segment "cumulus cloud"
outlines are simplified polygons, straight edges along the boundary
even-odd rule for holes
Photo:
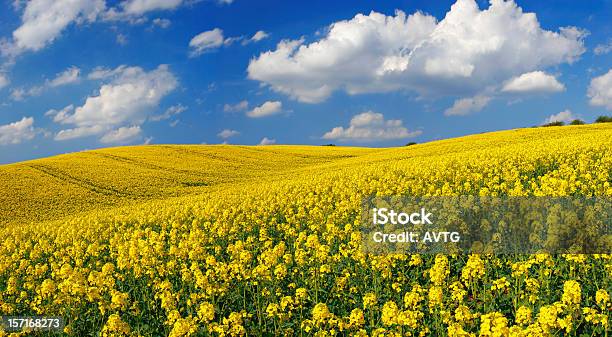
[[[1,89],[7,86],[10,82],[10,81],[6,75],[2,73],[0,73],[0,89]]]
[[[445,110],[444,114],[447,116],[460,116],[467,115],[473,112],[477,112],[481,110],[490,102],[491,98],[490,96],[477,95],[477,96],[456,100],[453,105],[453,106]]]
[[[73,112],[74,110],[74,105],[70,105],[60,110],[52,109],[45,112],[45,116],[49,117],[53,117],[53,121],[58,123],[67,118],[69,114]]]
[[[97,67],[92,70],[88,75],[87,78],[91,80],[100,80],[109,78],[117,75],[123,73],[127,66],[123,65],[122,65],[118,67],[114,69],[113,69],[102,67]]]
[[[402,120],[385,120],[382,113],[377,113],[369,111],[363,113],[356,115],[351,119],[349,127],[345,128],[341,126],[335,127],[330,131],[326,133],[322,136],[323,139],[332,140],[349,141],[353,140],[366,142],[371,141],[377,141],[397,139],[402,139],[419,136],[422,131],[410,131],[404,126]]]
[[[80,77],[80,68],[73,66],[56,75],[56,77],[48,82],[49,87],[56,87],[74,83],[79,81]]]
[[[59,73],[52,79],[46,80],[44,84],[39,85],[28,88],[14,88],[11,92],[11,98],[16,101],[21,101],[27,97],[38,96],[42,94],[45,91],[50,88],[54,88],[71,84],[78,82],[80,79],[80,69],[74,66],[69,68],[64,71]]]
[[[67,107],[54,115],[54,121],[66,125],[71,125],[72,128],[62,130],[56,135],[55,140],[64,140],[106,133],[114,135],[116,128],[140,126],[147,118],[149,113],[157,107],[162,99],[177,87],[178,83],[177,79],[169,70],[167,65],[161,65],[155,69],[148,72],[139,67],[121,67],[111,71],[114,75],[110,82],[102,85],[97,95],[87,97],[83,105],[75,108]]]
[[[257,42],[266,38],[270,35],[264,31],[260,30],[261,31],[258,31],[252,36],[250,40],[252,41]]]
[[[140,136],[142,130],[141,130],[140,126],[133,126],[129,127],[121,127],[115,130],[110,131],[100,138],[100,143],[111,144],[109,143],[117,144],[128,143],[134,140]]]
[[[554,76],[541,71],[535,71],[520,75],[511,79],[505,83],[502,89],[503,92],[522,93],[532,92],[533,93],[546,93],[559,92],[565,90],[565,86],[557,80]]]
[[[18,144],[24,141],[30,140],[34,138],[36,134],[33,124],[34,124],[34,117],[23,117],[21,120],[11,123],[4,125],[0,125],[0,145]]]
[[[578,119],[578,116],[574,115],[571,111],[567,109],[556,114],[554,114],[550,116],[544,120],[544,124],[546,124],[558,122],[563,122],[568,123],[576,119]]]
[[[57,141],[62,141],[91,136],[98,135],[106,130],[104,126],[100,125],[95,125],[93,126],[88,126],[72,128],[60,130],[55,136],[54,139]]]
[[[184,106],[180,104],[179,104],[172,106],[165,110],[162,114],[158,115],[154,115],[149,118],[152,121],[157,121],[166,120],[174,116],[178,115],[187,110],[187,107]]]
[[[247,112],[246,115],[251,118],[258,118],[271,116],[282,112],[282,102],[278,101],[267,101],[259,106]]]
[[[548,31],[541,27],[534,13],[526,13],[512,1],[491,0],[489,8],[481,10],[475,0],[458,0],[439,23],[433,16],[418,12],[408,15],[399,10],[392,17],[372,11],[369,15],[358,14],[350,20],[339,21],[330,25],[325,35],[317,41],[306,44],[304,39],[281,41],[274,50],[267,51],[252,59],[248,67],[248,77],[268,85],[275,91],[283,93],[302,102],[315,103],[325,100],[335,91],[344,91],[350,94],[384,92],[402,90],[415,91],[422,96],[453,95],[469,96],[482,92],[484,88],[496,85],[515,76],[562,63],[573,63],[584,51],[583,39],[586,33],[576,27],[564,27],[556,31]]]
[[[12,34],[12,40],[4,42],[1,48],[2,52],[5,56],[15,56],[25,51],[37,51],[45,47],[59,36],[69,25],[95,21],[100,14],[105,10],[105,0],[32,0],[27,2],[21,18],[21,24]]]
[[[147,20],[144,16],[148,13],[158,11],[169,10],[173,10],[183,5],[193,3],[193,1],[183,0],[126,0],[121,2],[116,6],[104,12],[103,19],[108,21],[125,20],[135,24],[146,22]],[[169,22],[168,20],[155,22],[155,19],[152,25],[167,28],[162,26]]]
[[[265,137],[260,141],[259,145],[272,145],[276,143],[276,141],[277,140]]]
[[[200,33],[192,38],[189,44],[190,52],[190,57],[196,57],[208,52],[215,50],[222,46],[229,46],[240,41],[243,46],[253,42],[257,42],[266,38],[270,35],[263,31],[258,31],[250,38],[243,36],[225,37],[222,29],[218,28],[214,28],[214,29]]]
[[[238,131],[229,129],[225,129],[223,130],[217,134],[217,136],[225,140],[226,140],[232,137],[236,136],[240,134]]]
[[[604,44],[598,44],[593,50],[595,55],[605,55],[611,52],[612,50],[612,40],[611,40]]]
[[[124,46],[128,44],[128,37],[124,34],[120,33],[116,35],[116,40],[119,45]]]
[[[161,18],[155,18],[152,22],[153,26],[159,27],[163,29],[164,29],[168,28],[171,24],[171,22],[169,19]]]
[[[220,28],[216,28],[211,30],[203,32],[193,37],[190,42],[189,46],[191,50],[190,54],[192,57],[201,55],[206,52],[217,48],[223,45],[225,40],[224,37],[223,32]]]
[[[587,95],[590,99],[590,104],[594,106],[603,106],[608,110],[612,110],[612,68],[607,73],[601,76],[593,78],[590,83],[587,93]]]
[[[66,28],[74,24],[90,23],[100,20],[128,20],[134,23],[141,23],[146,21],[145,14],[153,11],[172,10],[191,2],[186,0],[127,0],[120,2],[116,7],[106,8],[106,0],[32,0],[28,1],[15,1],[13,7],[18,11],[24,10],[21,17],[21,24],[12,34],[12,39],[0,42],[0,50],[4,56],[14,57],[26,51],[39,51],[57,39]],[[170,21],[166,19],[154,19],[153,25],[164,28],[169,27]],[[118,35],[118,42],[122,44],[125,39]]]
[[[183,0],[126,0],[121,3],[121,7],[124,13],[131,15],[141,15],[148,12],[160,10],[167,10],[174,9],[180,6],[183,2]]]
[[[244,39],[242,43],[244,45],[248,45],[246,44],[258,42],[269,37],[269,34],[266,32],[262,30],[258,30],[251,38]]]
[[[247,100],[243,100],[233,105],[231,104],[225,104],[222,111],[226,112],[231,113],[243,111],[247,109],[249,104]]]

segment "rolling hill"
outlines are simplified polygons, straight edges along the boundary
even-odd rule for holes
[[[523,129],[503,131],[443,140],[401,148],[374,148],[303,146],[162,145],[118,147],[74,153],[0,166],[0,224],[52,220],[85,211],[129,205],[145,201],[205,193],[230,186],[287,179],[300,174],[317,174],[355,165],[370,165],[379,161],[386,164],[421,158],[435,159],[446,155],[467,154],[499,148],[527,146],[531,143],[548,144],[551,152],[563,143],[590,137],[597,137],[597,141],[589,145],[607,145],[612,129],[608,124],[571,127]]]
[[[612,124],[507,130],[404,147],[383,149],[303,146],[243,146],[163,145],[111,148],[64,155],[2,166],[0,170],[0,309],[1,315],[60,316],[65,320],[62,336],[328,336],[345,335],[364,336],[603,336],[609,330],[612,254],[448,254],[375,254],[362,251],[362,201],[369,196],[560,196],[609,198],[612,194]],[[545,233],[568,240],[584,234],[550,217],[554,230]],[[612,235],[596,231],[588,234],[610,244]]]

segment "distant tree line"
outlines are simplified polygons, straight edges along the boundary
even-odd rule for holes
[[[596,123],[612,123],[612,116],[607,116],[601,115],[593,122]],[[541,127],[563,126],[566,125],[564,121],[554,121],[556,122],[552,122],[541,125]],[[580,119],[575,119],[570,122],[567,125],[583,125],[587,123]],[[410,146],[418,144],[415,142],[410,142],[406,144],[404,145],[406,146]],[[325,144],[321,146],[336,146],[335,144],[329,143],[331,144]]]
[[[601,115],[593,122],[596,123],[611,123],[612,121],[612,116],[607,116]],[[552,122],[541,125],[543,127],[560,126],[564,126],[566,122],[560,121],[554,121],[556,122]],[[574,120],[567,124],[570,125],[580,125],[587,124],[582,120],[578,119],[574,119]]]

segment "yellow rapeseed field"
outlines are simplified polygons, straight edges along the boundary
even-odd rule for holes
[[[238,146],[154,146],[115,148],[78,153],[0,167],[0,315],[63,316],[67,322],[64,334],[72,336],[337,336],[607,336],[610,329],[612,255],[369,255],[361,251],[360,216],[362,199],[370,195],[406,195],[429,196],[462,195],[612,197],[612,124],[509,130],[399,148],[381,149],[293,146],[242,147]]]

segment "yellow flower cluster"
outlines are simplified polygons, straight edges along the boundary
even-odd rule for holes
[[[394,149],[347,149],[327,147],[269,147],[191,146],[108,149],[58,157],[53,160],[2,166],[0,206],[0,314],[62,316],[66,321],[65,335],[140,336],[337,336],[554,336],[567,335],[604,336],[609,330],[612,255],[447,255],[365,254],[361,249],[360,217],[362,200],[369,195],[460,195],[561,196],[612,197],[612,125],[589,125],[499,132]],[[82,163],[71,165],[75,158],[81,158]]]

